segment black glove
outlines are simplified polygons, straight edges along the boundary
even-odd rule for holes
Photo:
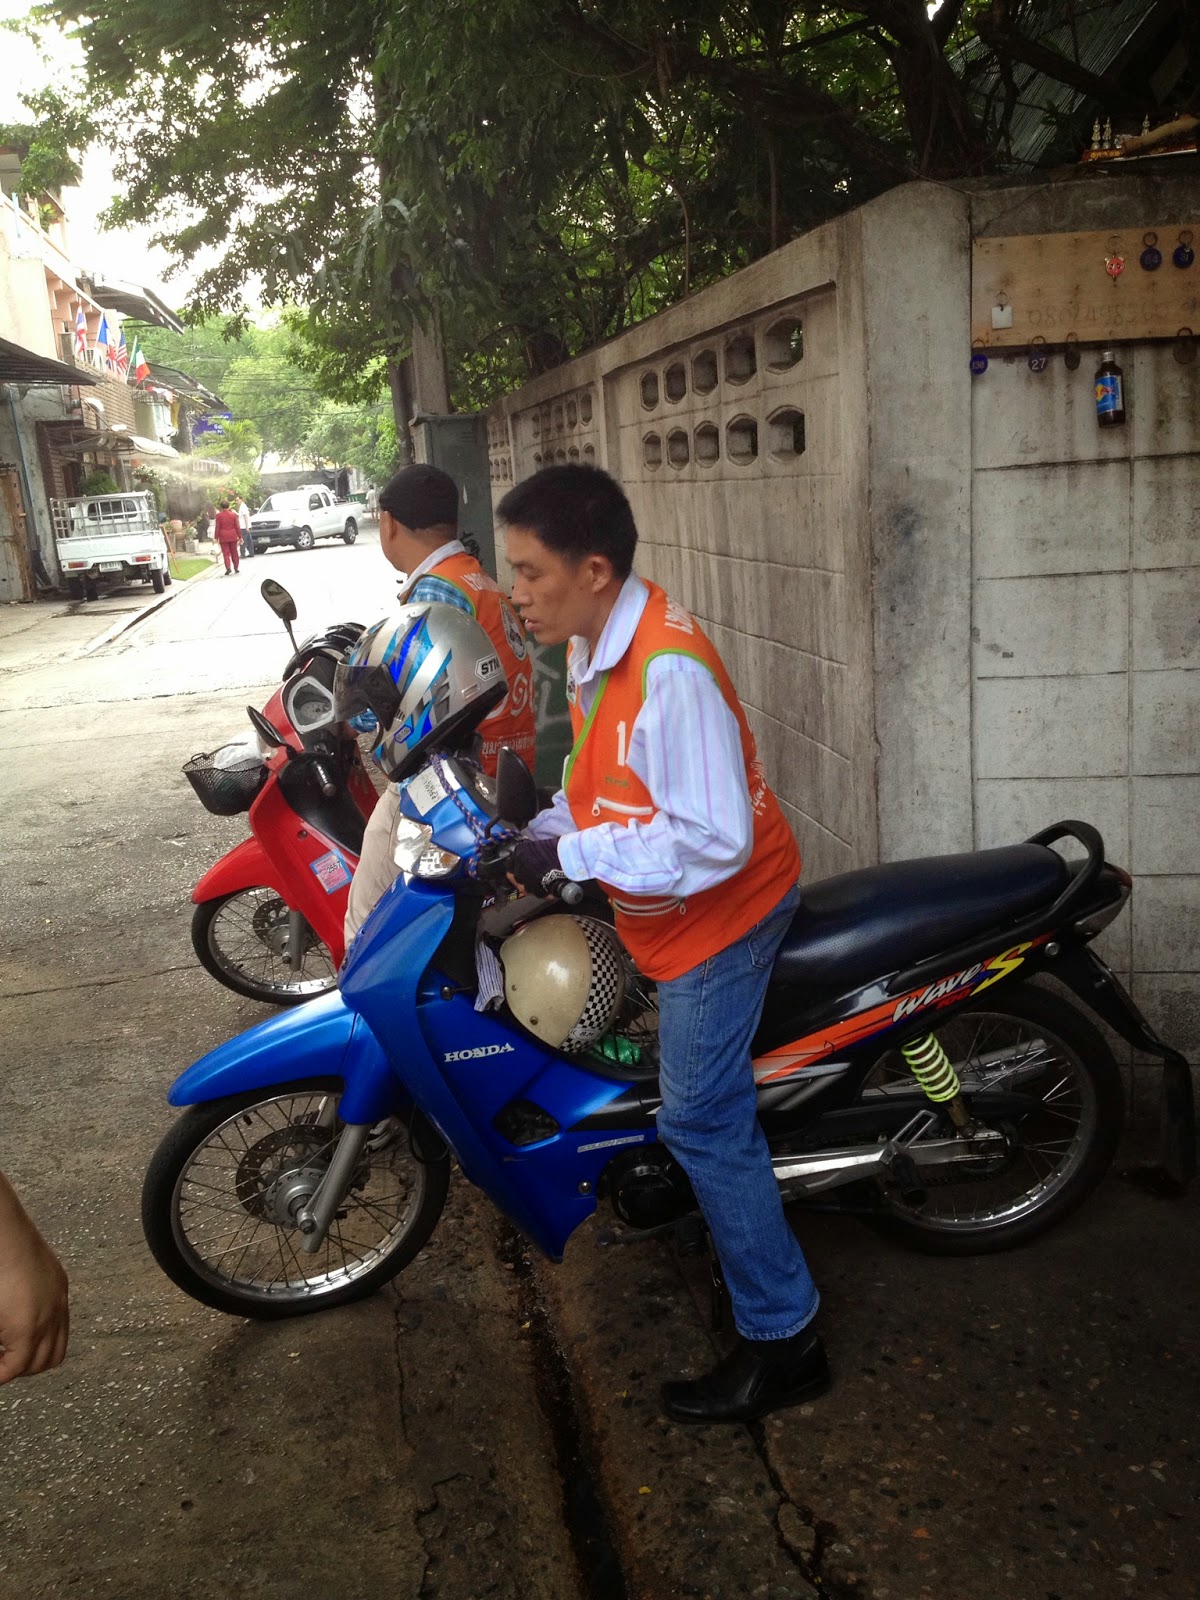
[[[565,876],[560,865],[556,840],[545,840],[522,836],[516,840],[508,866],[509,873],[527,894],[547,894],[552,892],[554,882],[564,880]]]

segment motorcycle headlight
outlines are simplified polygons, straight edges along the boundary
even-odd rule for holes
[[[457,854],[442,849],[434,844],[432,827],[401,815],[398,819],[393,857],[396,865],[403,871],[422,878],[437,878],[449,875],[459,866],[461,858]]]

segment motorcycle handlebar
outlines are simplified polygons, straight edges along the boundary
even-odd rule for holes
[[[516,843],[515,838],[486,844],[481,848],[477,857],[477,867],[481,877],[498,884],[505,883]],[[567,906],[576,906],[583,901],[584,891],[581,885],[560,872],[547,875],[540,886],[540,892],[545,895],[557,897]]]

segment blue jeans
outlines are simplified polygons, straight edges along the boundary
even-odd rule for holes
[[[803,1254],[785,1218],[764,1135],[757,1119],[750,1044],[759,1020],[775,954],[799,903],[799,891],[793,886],[772,912],[739,940],[681,977],[658,984],[661,1108],[658,1118],[658,1134],[688,1174],[711,1234],[731,1297],[737,1329],[744,1337],[760,1340],[786,1338],[798,1332],[813,1319],[820,1300]]]

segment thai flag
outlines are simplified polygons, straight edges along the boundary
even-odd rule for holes
[[[115,368],[119,375],[127,376],[129,368],[129,354],[124,335],[123,326],[118,330],[118,341],[114,360]]]
[[[106,314],[102,312],[97,341],[97,348],[104,352],[105,365],[110,369],[114,367],[113,348],[110,342],[110,334],[107,322]]]
[[[75,324],[74,352],[79,361],[85,361],[87,356],[87,339],[86,320],[83,308],[78,306]]]

